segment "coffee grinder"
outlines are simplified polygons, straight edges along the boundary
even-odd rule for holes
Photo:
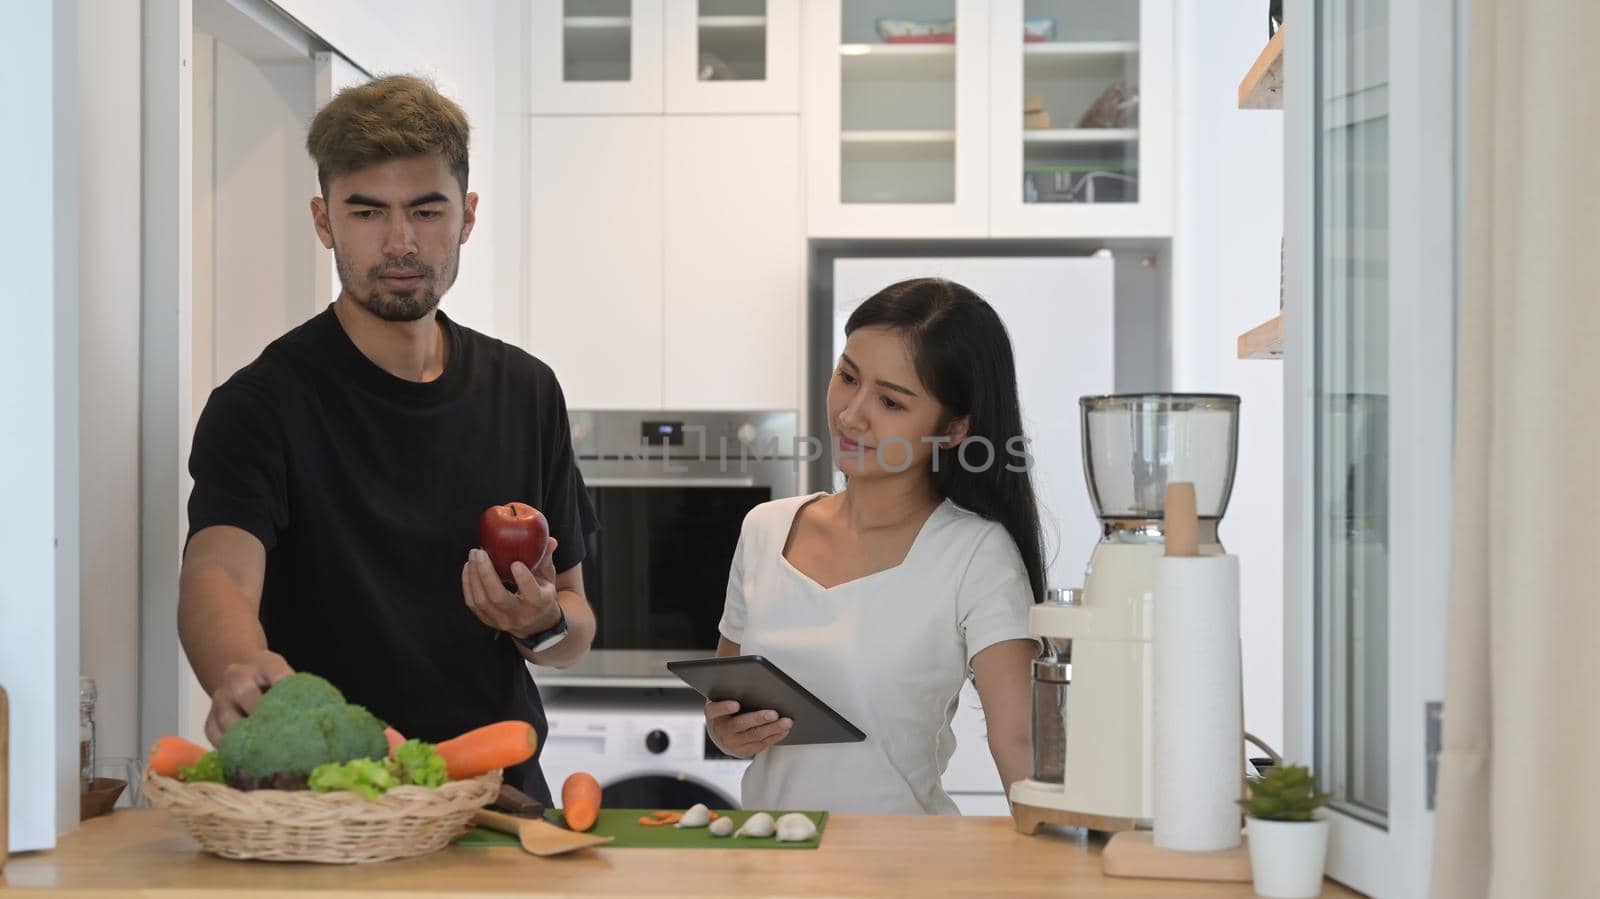
[[[1091,501],[1104,529],[1091,557],[1082,591],[1052,591],[1051,600],[1032,607],[1029,628],[1051,648],[1051,661],[1035,667],[1036,695],[1059,696],[1060,717],[1041,726],[1039,701],[1035,701],[1035,730],[1051,737],[1035,741],[1034,776],[1010,786],[1017,830],[1031,834],[1047,822],[1111,832],[1150,826],[1152,818],[1152,606],[1156,560],[1164,554],[1163,514],[1168,481],[1195,484],[1201,555],[1223,553],[1216,529],[1227,507],[1237,460],[1239,396],[1210,394],[1143,394],[1083,397],[1080,401],[1084,468]],[[1070,685],[1062,685],[1062,666],[1070,658]]]

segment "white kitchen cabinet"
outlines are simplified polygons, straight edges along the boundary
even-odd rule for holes
[[[529,111],[535,114],[650,114],[664,111],[664,0],[535,0],[528,5],[528,45]]]
[[[665,109],[668,114],[718,113],[799,113],[799,86],[800,0],[665,0]]]
[[[1161,236],[1171,233],[1173,158],[1172,58],[1174,53],[1172,0],[992,0],[819,0],[805,7],[808,233],[813,237],[1075,237]]]
[[[991,234],[998,237],[1159,236],[1171,233],[1174,162],[1173,56],[1175,51],[1172,0],[1108,3],[1098,0],[995,0],[991,6],[989,195]]]
[[[815,237],[979,237],[988,235],[987,166],[989,12],[984,0],[817,0],[805,6],[804,43],[807,58],[804,103],[807,121],[808,234]],[[913,22],[956,22],[957,41],[942,43],[889,43],[881,35],[898,24],[915,31]]]
[[[528,46],[529,112],[537,114],[796,113],[799,107],[799,0],[541,0],[530,5]]]
[[[663,403],[667,409],[737,408],[797,409],[801,352],[804,249],[799,171],[799,124],[796,116],[670,116],[665,118],[664,233]]]
[[[531,118],[528,250],[528,349],[553,367],[564,389],[569,407],[589,409],[650,409],[661,407],[663,318],[662,157],[664,150],[664,119],[653,116]]]
[[[528,267],[528,348],[556,369],[572,409],[797,409],[801,350],[804,241],[801,219],[796,116],[598,116],[594,117],[531,117]]]

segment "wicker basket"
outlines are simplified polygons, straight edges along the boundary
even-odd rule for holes
[[[368,862],[416,856],[442,849],[467,830],[474,811],[495,801],[502,778],[499,770],[469,780],[453,781],[437,788],[406,786],[391,789],[374,802],[349,791],[325,792],[269,790],[241,791],[219,783],[186,783],[146,770],[143,789],[154,805],[167,810],[182,823],[205,850],[229,859],[338,863]]]

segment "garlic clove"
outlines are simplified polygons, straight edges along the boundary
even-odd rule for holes
[[[775,823],[773,817],[767,812],[758,812],[745,821],[734,834],[735,837],[744,837],[765,838],[773,836],[775,829]]]
[[[678,828],[692,828],[705,827],[710,821],[710,812],[706,805],[697,803],[684,812],[681,818],[674,826]]]
[[[710,822],[708,830],[713,836],[720,837],[728,837],[733,833],[734,829],[733,822],[731,817],[724,816]]]
[[[817,834],[815,823],[806,815],[799,813],[789,813],[776,820],[775,829],[777,841],[784,842],[804,842],[815,838]]]

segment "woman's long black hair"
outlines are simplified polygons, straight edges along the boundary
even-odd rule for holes
[[[991,306],[963,285],[934,277],[901,281],[878,292],[855,309],[845,325],[846,336],[863,327],[888,327],[906,334],[920,380],[944,406],[949,420],[968,418],[968,439],[985,438],[994,453],[969,452],[967,457],[975,472],[960,464],[955,446],[941,446],[934,482],[939,493],[962,507],[1003,525],[1020,551],[1036,603],[1045,597],[1044,553],[1038,509],[1030,472],[1022,456],[1024,436],[1012,346],[1005,326]]]

